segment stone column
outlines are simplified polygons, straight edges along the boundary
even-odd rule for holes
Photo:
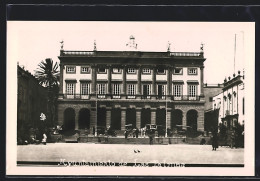
[[[121,130],[125,130],[126,118],[126,108],[121,108]]]
[[[205,108],[201,107],[198,111],[197,126],[197,130],[200,131],[204,131],[204,113],[203,109]]]
[[[108,69],[108,93],[107,91],[108,95],[111,95],[112,91],[111,93],[111,66],[109,66]]]
[[[186,130],[187,122],[187,111],[184,111],[183,109],[183,117],[182,121],[183,129]]]
[[[156,82],[156,69],[154,66],[153,70],[152,81],[152,87],[153,85],[152,90],[152,95],[157,95]],[[155,98],[157,97],[152,97]]]
[[[106,110],[106,127],[112,126],[111,125],[111,108],[107,107]]]
[[[171,69],[170,66],[167,70],[167,94],[168,96],[171,95],[171,91],[172,79],[171,73]]]
[[[123,70],[123,89],[122,94],[126,94],[126,68],[124,65]]]
[[[60,85],[59,94],[63,94],[63,75],[64,65],[62,64],[60,64]]]
[[[204,66],[201,66],[200,69],[201,73],[200,77],[200,81],[201,87],[199,88],[201,89],[200,92],[201,90],[200,94],[201,92],[200,96],[204,97],[204,86],[203,88],[204,82]]]
[[[151,108],[151,124],[156,124],[156,108]]]
[[[90,127],[91,133],[92,135],[92,130],[94,126],[96,129],[97,125],[97,115],[96,108],[94,107],[92,107],[90,111]]]
[[[75,109],[75,130],[78,130],[79,128],[78,122],[79,120],[79,110],[77,109]]]
[[[138,84],[137,95],[141,95],[141,72],[142,70],[140,66],[139,65],[138,72]]]
[[[171,109],[167,109],[167,128],[171,128]]]
[[[141,127],[141,108],[136,108],[136,126],[139,130]]]
[[[168,88],[168,95],[172,95],[172,67],[169,67],[168,70],[168,82],[167,80],[168,86],[167,84]]]
[[[92,81],[91,90],[91,94],[96,94],[96,77],[97,79],[96,68],[97,70],[96,66],[92,66]]]

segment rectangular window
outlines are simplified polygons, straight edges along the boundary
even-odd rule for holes
[[[197,75],[197,68],[188,68],[188,74],[191,75]]]
[[[106,69],[104,68],[98,68],[98,73],[106,73]]]
[[[146,74],[150,74],[151,72],[152,71],[148,68],[143,68],[143,73]]]
[[[157,71],[158,74],[165,74],[165,69],[163,68],[158,68]]]
[[[113,73],[121,73],[121,69],[119,68],[113,68]]]
[[[81,95],[89,95],[90,93],[90,84],[88,83],[81,83]]]
[[[143,85],[143,95],[146,96],[151,95],[151,85],[149,84],[145,84],[147,85]]]
[[[159,100],[160,99],[164,99],[166,94],[166,85],[161,85],[160,83],[157,87],[158,88],[157,91]]]
[[[105,95],[106,93],[106,84],[97,84],[98,86],[98,94],[101,95]]]
[[[81,73],[90,73],[90,67],[81,67]]]
[[[196,97],[197,93],[196,91],[197,89],[197,85],[189,85],[189,97]]]
[[[134,84],[128,84],[128,91],[127,89],[128,95],[135,95],[136,87],[136,85]]]
[[[213,97],[209,97],[209,102],[213,102]]]
[[[66,68],[66,72],[69,73],[75,73],[76,71],[76,67],[74,66],[67,66]]]
[[[128,68],[127,71],[129,73],[133,73],[131,74],[136,73],[136,69],[134,68]]]
[[[174,97],[181,97],[182,95],[182,85],[178,84],[177,84],[173,86],[173,93]]]
[[[113,95],[120,95],[121,89],[121,85],[119,84],[113,84]]]
[[[178,75],[183,74],[183,69],[181,68],[175,68],[174,70],[174,74],[178,74],[176,75],[180,74]]]
[[[75,84],[73,83],[67,83],[66,86],[66,91],[67,95],[74,95],[75,91]]]

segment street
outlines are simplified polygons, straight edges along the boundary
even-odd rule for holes
[[[244,164],[244,148],[233,149],[226,147],[219,147],[216,151],[212,151],[211,145],[193,145],[183,144],[161,145],[135,145],[113,144],[100,144],[78,143],[49,143],[46,145],[17,145],[17,161],[26,163],[27,162],[55,162],[60,163],[61,161],[68,162],[80,162],[84,161],[91,162],[104,162],[145,163],[173,163],[196,164]]]

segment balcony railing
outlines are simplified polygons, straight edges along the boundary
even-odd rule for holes
[[[202,53],[198,52],[172,52],[171,51],[170,56],[190,56],[197,57],[202,55]]]
[[[120,95],[104,94],[100,95],[99,93],[98,95],[94,94],[85,95],[79,94],[75,94],[71,95],[67,94],[61,94],[59,97],[63,99],[70,99],[85,100],[98,98],[99,99],[131,99],[154,100],[165,100],[167,96],[167,100],[178,101],[198,101],[200,100],[200,96],[195,96],[183,95],[179,96],[165,95],[134,95],[118,94]]]

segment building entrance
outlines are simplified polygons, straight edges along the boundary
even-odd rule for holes
[[[63,126],[64,131],[76,130],[75,129],[75,110],[71,108],[67,108],[64,112],[64,128]]]
[[[90,127],[90,111],[88,109],[84,108],[80,110],[79,113],[79,121],[78,119],[79,125],[79,129],[89,129]]]
[[[126,124],[132,124],[133,128],[137,127],[136,126],[136,110],[133,108],[128,108],[126,111]]]
[[[97,126],[106,127],[106,108],[98,108],[97,111]]]
[[[141,111],[141,128],[144,128],[146,124],[151,124],[151,111],[152,110],[148,109],[143,108]]]
[[[187,113],[187,126],[191,126],[191,128],[193,131],[197,131],[197,122],[198,112],[195,110],[189,110]]]
[[[111,112],[111,129],[116,130],[121,130],[121,109],[117,108],[118,109],[112,109]]]

